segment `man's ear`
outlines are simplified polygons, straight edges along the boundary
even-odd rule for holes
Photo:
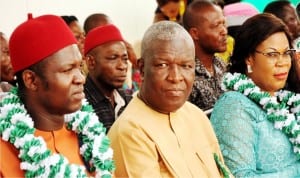
[[[144,59],[142,58],[140,58],[137,62],[138,67],[140,72],[141,79],[143,82],[144,76]]]
[[[38,88],[38,77],[34,71],[27,69],[25,70],[24,70],[22,74],[22,78],[24,82],[24,84],[26,87],[27,88],[30,90],[36,91]]]
[[[199,32],[197,28],[193,27],[189,29],[189,33],[191,36],[193,40],[199,40],[198,34]]]
[[[96,64],[95,59],[95,57],[89,54],[87,54],[84,58],[84,59],[86,62],[87,66],[89,70],[91,69],[95,69],[94,68]]]

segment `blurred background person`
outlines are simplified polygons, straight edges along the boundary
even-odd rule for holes
[[[76,16],[73,15],[69,16],[63,15],[65,16],[61,16],[61,17],[67,24],[73,33],[76,39],[77,39],[77,43],[80,51],[83,56],[84,52],[84,46],[85,34]]]
[[[164,20],[168,20],[173,21],[179,23],[181,23],[182,17],[186,7],[192,0],[156,0],[157,4],[157,9],[156,7],[153,23]]]
[[[85,19],[83,27],[84,29],[85,34],[88,34],[88,32],[96,27],[105,25],[113,23],[112,22],[112,21],[106,14],[100,13],[95,13],[90,15]]]
[[[224,15],[226,19],[226,24],[228,32],[227,39],[227,49],[225,52],[221,53],[216,53],[216,55],[222,59],[228,65],[230,61],[230,58],[232,54],[234,46],[234,39],[237,32],[239,28],[246,19],[250,17],[259,13],[257,9],[252,5],[248,3],[242,2],[233,2],[229,4],[228,3],[225,5],[223,9]]]
[[[208,1],[201,0],[197,1],[194,1],[188,5],[183,18],[183,26],[189,33],[193,39],[195,45],[196,61],[196,65],[195,70],[196,74],[192,92],[188,100],[203,110],[208,110],[212,108],[216,100],[223,92],[221,88],[221,82],[223,74],[227,70],[226,65],[221,58],[215,56],[215,53],[220,52],[225,52],[227,48],[227,29],[223,12],[220,6]]]
[[[140,74],[140,73],[137,66],[137,61],[138,59],[136,54],[131,44],[126,41],[124,41],[126,47],[129,60],[128,62],[130,71],[129,69],[127,72],[127,78],[123,85],[123,88],[127,94],[132,94],[139,89],[141,83]],[[99,26],[101,26],[113,23],[109,16],[105,14],[101,13],[96,13],[88,16],[84,22],[84,29],[86,34],[88,34],[90,30],[91,30]]]
[[[1,69],[0,67],[1,73],[0,78],[1,76],[0,87],[0,92],[6,92],[10,90],[11,88],[15,83],[14,77],[14,73],[11,62],[10,57],[9,51],[7,38],[3,32],[0,32],[0,55],[1,63],[0,61]]]
[[[234,41],[233,37],[228,34],[227,35],[227,46],[226,51],[222,52],[219,52],[215,53],[216,56],[220,58],[224,61],[226,65],[228,65],[230,56],[231,56],[233,48],[234,42]],[[219,5],[224,12],[224,10],[225,2],[222,0],[213,0],[212,2],[216,4],[217,5]]]
[[[82,56],[84,56],[84,46],[85,34],[76,16],[73,15],[69,16],[63,15],[65,16],[61,16],[61,17],[69,27],[74,35],[77,41],[77,45],[79,49]],[[88,71],[86,64],[86,61],[83,60],[82,65],[82,71],[85,76],[87,75]]]
[[[108,131],[119,115],[120,115],[131,99],[131,95],[126,94],[122,88],[123,85],[127,77],[128,63],[128,56],[125,43],[120,31],[115,25],[110,24],[102,26],[96,27],[87,34],[85,42],[85,58],[89,72],[86,79],[86,83],[84,85],[84,90],[87,99],[94,109],[100,120],[106,129]]]
[[[271,2],[264,8],[263,12],[271,13],[273,14],[282,20],[287,25],[290,32],[292,36],[293,44],[294,49],[295,49],[298,51],[300,51],[300,22],[295,8],[293,4],[291,4],[291,2],[287,0],[280,0]]]

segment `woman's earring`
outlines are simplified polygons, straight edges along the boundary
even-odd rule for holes
[[[247,69],[248,73],[252,73],[253,71],[251,66],[249,65],[247,65]]]

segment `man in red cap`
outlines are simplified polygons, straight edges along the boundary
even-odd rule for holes
[[[81,72],[82,59],[73,34],[61,18],[53,15],[45,15],[35,18],[31,18],[17,27],[12,34],[9,43],[9,47],[12,65],[17,77],[17,87],[12,89],[0,102],[0,153],[1,157],[0,164],[0,177],[80,177],[93,175],[98,176],[110,176],[114,166],[112,160],[112,151],[108,144],[109,140],[105,135],[105,130],[99,122],[91,107],[84,98],[83,86],[86,80]],[[85,166],[92,169],[86,171]]]
[[[129,69],[127,73],[127,79],[124,83],[122,88],[124,89],[126,93],[131,94],[132,94],[139,89],[141,81],[140,77],[140,73],[138,69],[137,62],[138,59],[133,47],[129,42],[125,41],[124,40],[126,47],[129,61],[129,65],[128,67]],[[110,17],[105,14],[101,13],[96,13],[89,15],[84,22],[84,28],[85,34],[88,34],[88,32],[97,27],[102,26],[109,24],[113,24],[112,19],[111,21]]]
[[[122,86],[125,81],[128,68],[128,56],[124,40],[118,28],[112,24],[108,24],[108,25],[97,27],[92,30],[87,34],[84,47],[87,66],[89,71],[84,88],[87,100],[91,103],[100,120],[108,131],[116,119],[121,113],[130,101],[131,96],[126,94],[122,89]]]

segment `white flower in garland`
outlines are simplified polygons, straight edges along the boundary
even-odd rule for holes
[[[261,91],[260,88],[255,85],[253,81],[244,74],[236,73],[232,74],[230,73],[226,73],[223,78],[222,87],[225,91],[232,90],[237,91],[243,94],[253,101],[262,106],[262,109],[266,110],[268,120],[274,123],[274,127],[282,131],[286,135],[293,146],[293,149],[296,155],[300,158],[300,94],[296,94],[289,91],[283,90],[276,92],[274,96],[271,96],[269,93]]]
[[[45,142],[42,137],[35,137],[34,134],[33,120],[28,114],[18,95],[18,88],[13,88],[10,93],[1,100],[0,105],[0,135],[4,141],[10,141],[19,151],[19,157],[21,161],[20,168],[25,171],[25,177],[87,177],[84,166],[69,164],[68,160],[63,155],[57,154],[51,154],[51,151],[47,147]],[[105,133],[105,129],[99,121],[91,106],[84,99],[81,110],[65,116],[65,120],[67,128],[77,133],[82,142],[80,149],[80,153],[84,159],[89,165],[92,171],[96,171],[95,176],[107,178],[112,177],[112,172],[114,169],[114,163],[112,159],[113,153],[112,149],[109,146],[109,140]]]

